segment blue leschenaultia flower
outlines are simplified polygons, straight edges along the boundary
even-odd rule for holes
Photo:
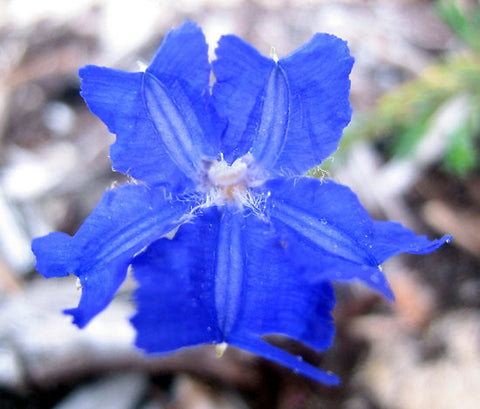
[[[373,221],[350,189],[331,180],[318,180],[304,174],[336,150],[344,128],[350,122],[349,77],[353,62],[345,42],[329,34],[316,34],[309,42],[281,60],[267,58],[233,34],[221,37],[214,61],[210,64],[204,34],[190,21],[169,32],[145,72],[128,72],[90,65],[81,69],[82,95],[91,111],[99,117],[118,138],[111,148],[112,167],[138,181],[110,189],[73,237],[57,231],[33,241],[38,270],[45,278],[78,275],[83,290],[78,307],[64,311],[82,328],[110,303],[131,265],[139,287],[135,292],[136,313],[131,320],[137,332],[136,345],[149,353],[163,353],[201,344],[233,345],[281,364],[309,378],[331,385],[338,383],[338,378],[309,364],[262,339],[265,335],[282,334],[319,351],[331,346],[334,330],[331,313],[335,303],[332,281],[360,280],[389,299],[394,298],[379,265],[398,253],[429,253],[449,240],[449,236],[432,242],[393,222]]]

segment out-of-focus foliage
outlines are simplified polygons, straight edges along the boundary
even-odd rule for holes
[[[463,119],[448,135],[443,164],[446,169],[455,175],[464,176],[478,167],[478,146],[480,142],[480,2],[468,10],[460,8],[456,0],[442,0],[437,2],[438,14],[451,29],[458,39],[460,44],[454,52],[447,53],[434,65],[425,70],[418,78],[403,84],[381,97],[375,110],[365,115],[356,125],[350,128],[350,141],[360,138],[372,139],[384,145],[391,156],[402,156],[412,154],[422,139],[433,125],[441,108],[447,106],[453,99],[464,98],[467,102],[467,112],[462,112]]]
[[[460,38],[473,50],[480,52],[480,3],[472,10],[461,10],[455,0],[441,0],[436,3],[438,13],[442,19],[446,22],[455,33]]]

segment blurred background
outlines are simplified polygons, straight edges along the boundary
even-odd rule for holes
[[[478,160],[480,129],[480,2],[471,0],[369,0],[322,1],[318,0],[74,0],[0,0],[0,408],[115,409],[270,409],[336,408],[347,409],[425,409],[478,408],[480,397],[480,172]],[[30,239],[56,229],[73,234],[109,186],[124,180],[109,169],[108,148],[114,139],[103,124],[89,112],[79,95],[78,67],[94,64],[138,71],[139,63],[148,63],[166,31],[188,18],[200,23],[212,50],[220,34],[235,33],[267,55],[273,45],[281,58],[305,42],[316,32],[329,32],[347,40],[356,60],[351,79],[354,116],[338,152],[311,173],[320,176],[328,175],[352,187],[369,211],[378,219],[394,219],[432,238],[451,233],[455,241],[427,257],[399,256],[383,266],[398,300],[391,306],[361,286],[338,287],[335,314],[338,330],[334,347],[320,355],[290,341],[282,341],[286,349],[303,354],[307,361],[337,373],[343,379],[340,388],[326,388],[245,352],[230,348],[220,360],[210,346],[156,359],[147,359],[131,346],[134,334],[127,321],[133,310],[130,294],[135,285],[129,278],[110,307],[81,332],[59,311],[76,305],[80,296],[73,279],[45,280],[35,272]]]

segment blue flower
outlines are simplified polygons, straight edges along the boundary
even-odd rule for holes
[[[46,277],[79,276],[83,291],[78,307],[64,311],[73,316],[74,323],[82,328],[110,303],[131,265],[139,285],[135,295],[137,312],[131,320],[137,332],[136,345],[149,353],[163,353],[201,344],[229,344],[257,354],[288,367],[305,376],[327,384],[336,384],[339,379],[262,340],[263,335],[282,334],[320,351],[330,347],[334,333],[331,311],[335,303],[332,281],[359,279],[388,298],[394,298],[379,265],[388,258],[402,252],[429,253],[450,239],[446,237],[431,242],[396,223],[373,221],[350,189],[331,181],[301,176],[335,151],[343,130],[350,120],[349,76],[353,61],[345,42],[329,34],[316,34],[308,43],[280,61],[264,57],[242,40],[232,35],[221,37],[216,50],[217,59],[210,65],[204,35],[194,23],[188,22],[168,33],[147,70],[133,73],[89,65],[81,69],[82,95],[91,111],[99,117],[118,138],[110,151],[114,168],[137,181],[109,190],[73,237],[57,231],[32,242],[39,272]],[[210,87],[212,71],[216,82]]]

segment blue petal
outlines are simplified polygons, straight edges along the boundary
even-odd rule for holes
[[[279,159],[275,165],[276,169],[293,169],[296,174],[302,174],[314,166],[319,164],[336,150],[344,129],[350,121],[352,111],[349,101],[350,82],[349,77],[354,60],[350,55],[346,42],[332,35],[326,34],[316,34],[309,42],[285,58],[280,60],[278,64],[284,70],[289,87],[291,98],[288,128],[285,147]]]
[[[183,220],[184,214],[189,210],[186,202],[171,202],[166,200],[163,192],[159,190],[151,190],[141,185],[127,184],[106,192],[101,201],[73,237],[60,233],[53,233],[33,240],[32,249],[37,259],[36,267],[40,273],[46,277],[57,277],[73,274],[79,277],[82,285],[82,296],[78,307],[65,311],[74,316],[74,321],[79,327],[83,327],[97,314],[106,307],[125,278],[128,267],[134,255],[146,246],[178,226]]]
[[[389,298],[394,298],[372,250],[375,242],[373,221],[350,189],[328,180],[322,181],[310,178],[299,178],[294,180],[277,180],[269,182],[266,187],[270,192],[269,204],[267,212],[291,255],[298,265],[308,269],[311,273],[311,280],[344,280],[359,279]]]
[[[262,335],[279,334],[289,336],[317,349],[324,349],[331,345],[334,332],[333,322],[330,314],[335,302],[333,290],[329,282],[310,283],[306,278],[296,274],[279,239],[275,235],[269,224],[252,215],[246,216],[239,210],[226,207],[220,210],[213,208],[190,224],[183,224],[172,241],[164,239],[152,244],[146,252],[138,256],[133,263],[134,271],[140,286],[136,294],[138,312],[132,321],[138,332],[136,344],[148,352],[165,352],[178,348],[196,345],[203,342],[212,343],[226,342],[250,350],[254,345],[257,352],[317,380],[325,380],[323,372],[272,346],[261,340]]]
[[[260,167],[274,174],[302,174],[325,159],[337,148],[343,129],[350,122],[351,110],[348,99],[350,86],[349,76],[353,62],[345,42],[331,35],[317,34],[308,43],[277,63],[260,55],[256,50],[235,36],[223,36],[216,51],[218,59],[212,63],[216,79],[213,90],[214,101],[221,116],[227,118],[228,126],[224,135],[223,150],[227,158],[232,160],[250,150]]]
[[[259,105],[264,93],[264,89],[275,65],[273,60],[263,57],[258,51],[238,37],[230,35],[220,37],[216,51],[217,59],[212,62],[212,66],[215,77],[215,81],[212,92],[215,106],[221,117],[228,119],[228,126],[222,139],[222,151],[227,161],[232,162],[237,158],[247,153],[251,148],[258,125]]]
[[[168,32],[147,70],[147,72],[160,79],[168,87],[180,79],[188,84],[190,88],[194,89],[197,93],[201,94],[209,91],[210,73],[211,69],[208,57],[208,47],[201,29],[193,22],[187,20],[179,27]]]
[[[270,193],[267,212],[284,243],[292,259],[296,260],[298,268],[310,271],[312,281],[321,280],[344,280],[359,279],[388,298],[393,299],[393,295],[379,265],[390,257],[403,252],[418,254],[432,252],[450,239],[448,235],[439,240],[430,241],[424,236],[419,236],[397,223],[373,221],[350,189],[329,180],[322,181],[311,178],[298,178],[294,180],[271,180],[264,188]]]
[[[331,373],[324,371],[305,362],[304,362],[300,356],[295,356],[262,340],[248,339],[235,339],[230,343],[233,345],[244,350],[254,353],[274,362],[278,363],[291,369],[295,372],[311,379],[329,386],[337,386],[340,382],[338,377]]]
[[[47,278],[68,276],[73,271],[70,267],[70,264],[73,250],[72,243],[72,237],[67,234],[60,232],[52,232],[45,236],[33,240],[32,245],[32,250],[36,257],[36,268],[43,276]]]
[[[82,79],[82,95],[91,111],[99,117],[117,137],[117,141],[111,148],[111,156],[114,168],[119,171],[151,185],[164,185],[175,191],[186,191],[194,186],[204,158],[213,158],[218,154],[219,138],[218,121],[214,120],[214,112],[209,103],[210,96],[208,91],[210,70],[207,57],[207,48],[203,34],[194,24],[188,22],[176,30],[172,30],[166,37],[146,73],[130,73],[102,67],[86,66],[79,73]]]
[[[293,179],[278,179],[268,182],[264,188],[270,192],[268,214],[274,221],[299,233],[305,242],[313,243],[327,252],[338,257],[360,264],[378,265],[377,261],[371,253],[368,246],[371,242],[373,231],[373,223],[370,217],[358,200],[356,196],[348,187],[337,184],[330,180],[321,181],[313,178],[304,177]]]
[[[425,236],[417,236],[415,233],[396,222],[392,222],[374,221],[374,229],[375,244],[372,250],[374,255],[381,264],[387,259],[400,253],[423,254],[433,252],[444,244],[450,242],[452,236],[447,235],[435,240],[431,241]]]
[[[280,334],[293,338],[317,350],[327,349],[333,341],[334,327],[330,313],[335,303],[333,288],[327,281],[311,283],[308,278],[296,272],[294,264],[286,251],[282,242],[270,224],[252,215],[245,217],[242,213],[226,213],[222,221],[221,229],[228,232],[225,238],[219,237],[217,251],[217,261],[226,248],[230,258],[239,261],[236,265],[236,270],[224,271],[217,267],[217,275],[230,275],[229,281],[242,288],[240,304],[235,310],[237,316],[230,318],[231,325],[224,329],[227,342],[229,337],[246,340],[263,335]],[[224,289],[216,298],[220,298],[222,293],[226,295],[226,302],[231,303],[228,291]]]
[[[193,223],[183,225],[172,240],[164,239],[155,242],[143,253],[137,256],[132,264],[135,277],[139,285],[135,293],[137,312],[131,320],[137,332],[136,345],[149,353],[163,353],[179,348],[192,346],[202,343],[221,343],[223,338],[217,323],[214,295],[215,272],[212,266],[214,256],[213,251],[218,230],[218,214],[212,211],[195,219]]]

